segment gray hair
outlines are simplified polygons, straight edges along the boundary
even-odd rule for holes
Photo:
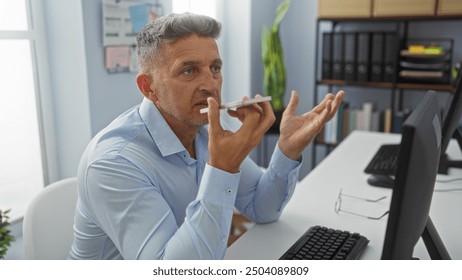
[[[178,14],[173,13],[159,18],[154,21],[147,24],[137,35],[137,45],[138,65],[141,73],[149,73],[151,68],[160,57],[160,47],[164,44],[174,43],[178,39],[194,34],[201,36],[210,37],[216,39],[220,36],[221,30],[221,24],[213,18],[206,16],[188,13]]]

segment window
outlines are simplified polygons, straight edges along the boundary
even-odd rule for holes
[[[173,0],[172,3],[172,9],[174,13],[178,13],[189,12],[205,15],[209,16],[213,18],[216,18],[216,0]]]
[[[22,217],[30,201],[44,186],[46,177],[44,170],[46,170],[44,155],[41,148],[43,144],[41,140],[40,127],[40,110],[38,106],[40,100],[37,74],[35,69],[38,69],[36,58],[39,54],[37,53],[38,37],[37,30],[32,27],[30,12],[32,2],[37,6],[37,1],[21,0],[10,1],[0,0],[0,59],[2,66],[0,70],[0,126],[1,130],[0,145],[0,204],[2,210],[12,209],[10,215],[12,221]]]

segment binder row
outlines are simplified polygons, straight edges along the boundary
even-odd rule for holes
[[[382,111],[376,109],[376,105],[372,102],[366,102],[362,104],[362,108],[353,108],[349,106],[348,102],[342,102],[337,112],[331,120],[324,126],[322,131],[317,135],[316,140],[319,143],[330,144],[335,145],[343,141],[346,136],[354,130],[365,131],[371,131],[391,133],[400,133],[401,131],[402,124],[412,111],[406,110],[393,113],[390,108]]]
[[[322,34],[322,44],[323,48],[322,55],[322,80],[339,80],[363,82],[393,82],[396,77],[399,43],[399,38],[397,32],[326,32]]]

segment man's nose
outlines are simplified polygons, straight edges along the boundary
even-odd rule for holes
[[[220,79],[219,75],[215,74],[209,70],[210,71],[203,71],[201,75],[200,86],[200,90],[203,90],[211,92],[216,92],[216,90],[220,87],[220,83],[221,79]]]

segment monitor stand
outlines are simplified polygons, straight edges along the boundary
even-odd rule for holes
[[[443,243],[430,217],[428,217],[428,220],[421,237],[422,237],[423,241],[432,260],[451,260],[450,256]]]
[[[449,159],[447,154],[443,151],[442,152],[438,169],[438,173],[441,174],[448,174],[448,169],[451,168],[462,168],[462,160],[451,160]],[[454,132],[453,139],[454,137],[457,141],[460,149],[462,152],[462,132],[460,128]]]

